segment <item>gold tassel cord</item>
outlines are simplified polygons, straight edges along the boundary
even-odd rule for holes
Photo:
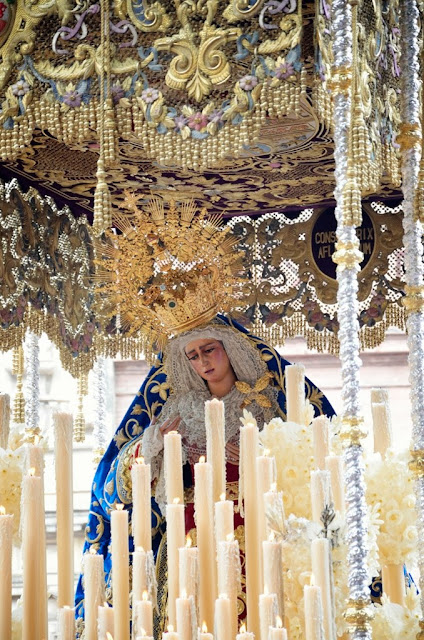
[[[13,349],[12,374],[16,376],[16,390],[14,399],[13,414],[13,421],[17,424],[24,424],[25,420],[25,402],[23,392],[24,359],[24,352],[21,344]]]
[[[84,402],[84,396],[86,396],[88,392],[88,377],[87,373],[81,372],[78,381],[78,404],[74,422],[74,438],[75,442],[83,442],[85,439],[85,431],[86,425],[85,421],[83,408]]]

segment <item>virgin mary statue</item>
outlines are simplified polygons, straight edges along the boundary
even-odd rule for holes
[[[106,292],[122,310],[130,300],[129,323],[141,329],[149,325],[150,341],[162,342],[161,352],[136,395],[97,469],[94,479],[84,552],[92,551],[103,555],[105,571],[105,599],[112,605],[110,537],[110,513],[119,503],[132,514],[131,466],[140,455],[151,465],[153,481],[151,511],[152,545],[156,568],[158,613],[155,618],[155,637],[160,638],[166,624],[165,614],[167,601],[165,491],[163,457],[164,436],[169,430],[178,431],[182,438],[186,534],[194,530],[193,466],[206,451],[205,402],[215,397],[224,402],[225,420],[227,498],[237,502],[240,419],[245,408],[253,415],[260,429],[275,416],[286,419],[285,368],[288,363],[272,348],[229,317],[215,312],[237,304],[237,285],[242,281],[235,267],[233,241],[229,242],[228,233],[191,213],[191,220],[184,206],[179,217],[172,205],[166,215],[159,202],[153,202],[147,215],[135,208],[135,217],[124,225],[121,218],[122,236],[109,240],[109,256],[114,255],[112,268],[122,284],[129,262],[141,276],[127,279],[125,290],[105,276]],[[333,409],[319,389],[306,379],[305,394],[315,415],[333,415]],[[84,575],[78,582],[76,597],[77,632],[82,637],[84,626]],[[135,261],[125,242],[129,237],[136,245],[141,260]],[[243,521],[236,507],[235,530],[237,535],[243,536]],[[244,597],[242,592],[239,599],[240,618],[246,617]],[[135,548],[131,534],[129,541],[130,557]],[[111,241],[120,244],[111,252]]]

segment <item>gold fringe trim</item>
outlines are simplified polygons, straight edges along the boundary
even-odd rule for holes
[[[16,376],[16,389],[13,408],[13,421],[18,424],[25,424],[25,401],[23,393],[24,358],[24,353],[22,343],[18,346],[15,346],[13,350],[12,369],[12,374]]]

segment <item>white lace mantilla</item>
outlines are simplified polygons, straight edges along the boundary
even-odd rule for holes
[[[166,502],[164,470],[163,465],[163,437],[160,431],[161,425],[169,418],[180,416],[181,420],[178,430],[182,437],[183,453],[183,465],[188,461],[192,464],[199,461],[199,457],[206,454],[205,402],[213,397],[206,388],[202,391],[197,390],[170,396],[164,405],[158,421],[154,426],[147,428],[143,436],[142,451],[145,462],[151,464],[152,480],[157,479],[155,498],[163,514]],[[225,397],[221,398],[225,406],[225,441],[238,445],[239,441],[240,421],[243,411],[241,407],[246,396],[234,387]],[[256,419],[259,429],[263,428],[264,424],[277,414],[277,399],[278,389],[269,386],[263,393],[272,401],[272,407],[268,409],[262,408],[255,401],[248,405],[248,409]]]

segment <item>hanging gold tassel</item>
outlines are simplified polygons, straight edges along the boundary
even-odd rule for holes
[[[77,442],[83,442],[85,439],[85,430],[86,426],[83,408],[84,401],[84,397],[88,392],[88,377],[86,373],[80,373],[78,380],[78,403],[77,410],[74,421],[74,440]]]
[[[24,352],[21,344],[13,349],[12,368],[12,374],[16,376],[16,391],[14,399],[13,414],[13,421],[17,424],[25,424],[25,402],[23,392],[24,357]]]

